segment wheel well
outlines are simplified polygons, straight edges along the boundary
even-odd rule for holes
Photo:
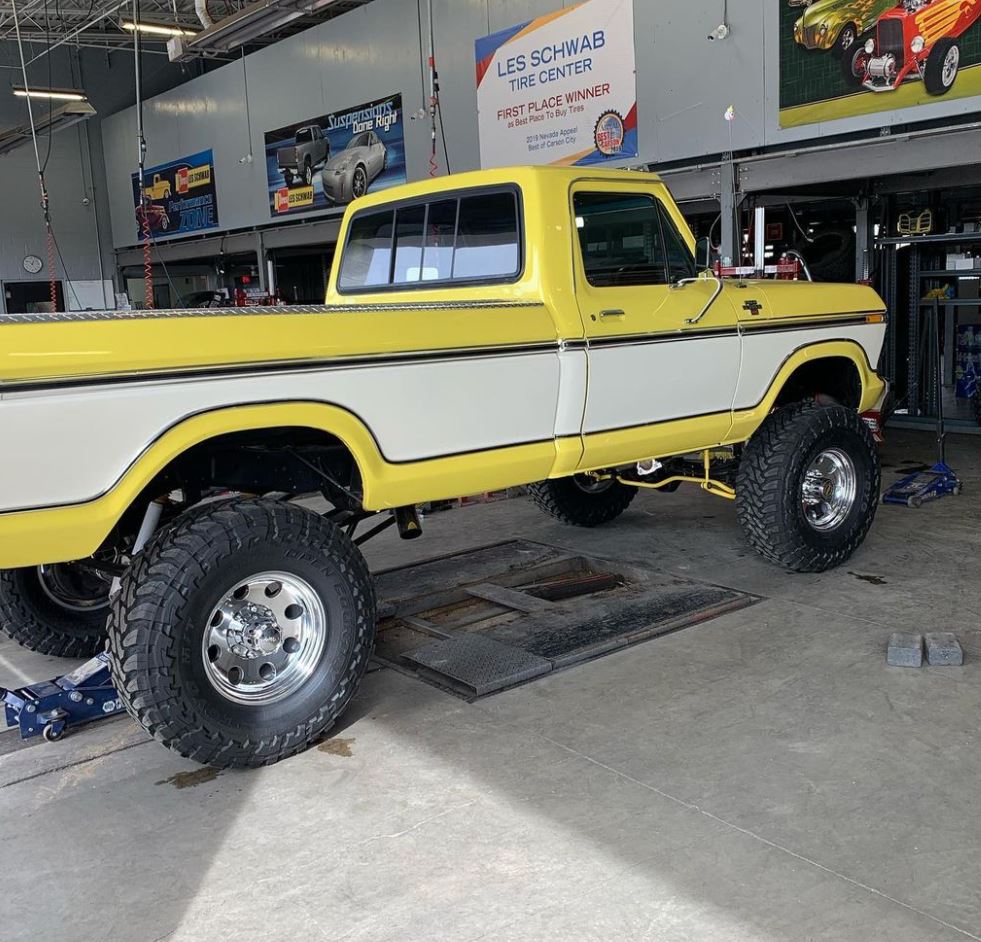
[[[272,427],[230,433],[214,437],[191,447],[168,463],[146,486],[136,503],[142,507],[146,502],[176,489],[183,491],[185,503],[195,503],[211,491],[228,490],[257,494],[280,492],[292,495],[320,492],[336,507],[353,510],[361,504],[362,484],[357,462],[349,449],[339,438],[322,430],[305,427]]]
[[[804,363],[795,370],[784,384],[774,404],[780,406],[822,396],[830,397],[839,403],[857,409],[862,399],[862,380],[856,364],[847,357],[836,356],[824,358]]]

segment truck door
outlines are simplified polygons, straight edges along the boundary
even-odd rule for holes
[[[683,220],[661,187],[581,180],[572,190],[571,199],[578,239],[574,240],[576,289],[588,347],[588,383],[582,430],[584,451],[580,468],[585,470],[627,463],[640,458],[682,453],[721,442],[731,426],[732,402],[739,371],[740,340],[730,302],[723,296],[710,305],[720,286],[712,279],[675,286],[696,273],[691,248],[681,233]]]

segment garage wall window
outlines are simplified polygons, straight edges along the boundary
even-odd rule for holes
[[[342,292],[407,287],[414,285],[465,282],[497,282],[514,280],[521,272],[521,241],[517,193],[509,189],[495,192],[485,192],[406,205],[387,210],[356,215],[352,222],[342,260],[338,287]]]

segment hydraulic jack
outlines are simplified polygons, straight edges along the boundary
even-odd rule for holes
[[[42,735],[46,741],[57,741],[72,727],[121,712],[124,708],[112,683],[107,653],[100,653],[69,674],[13,690],[0,689],[5,711],[7,726],[19,726],[22,740]]]

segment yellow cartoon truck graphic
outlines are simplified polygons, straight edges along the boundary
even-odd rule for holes
[[[161,199],[168,198],[172,195],[172,185],[170,181],[159,174],[154,174],[152,184],[145,187],[146,198],[151,201],[156,201]]]

